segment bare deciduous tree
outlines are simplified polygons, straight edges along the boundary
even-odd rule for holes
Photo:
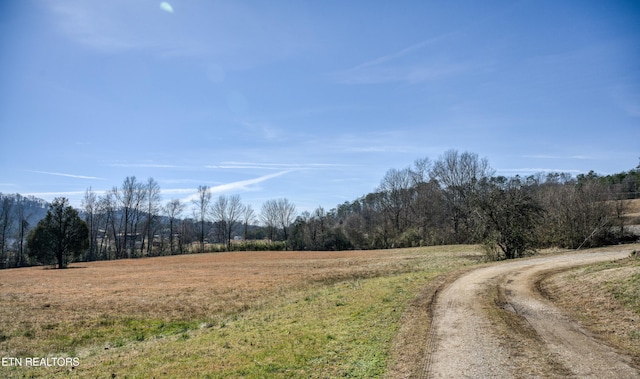
[[[192,201],[196,208],[194,211],[197,219],[200,225],[199,232],[200,252],[204,252],[205,229],[205,225],[210,201],[211,201],[211,193],[209,187],[205,185],[200,185],[197,190],[197,197]]]
[[[250,204],[246,204],[248,205],[245,205],[242,211],[243,229],[243,239],[247,241],[248,235],[248,228],[251,223],[253,223],[256,219],[256,215],[254,210]]]
[[[295,219],[295,205],[285,198],[278,199],[267,200],[263,205],[261,211],[260,218],[264,225],[268,228],[269,237],[272,241],[278,228],[281,228],[283,235],[283,240],[287,240],[289,236],[288,232],[290,226]]]
[[[456,150],[447,150],[434,164],[431,175],[439,183],[443,190],[454,235],[454,242],[461,243],[471,242],[473,233],[472,203],[479,184],[483,179],[487,179],[495,173],[490,167],[487,158],[479,158],[477,154],[468,152],[460,153]]]
[[[157,226],[157,221],[160,211],[162,198],[160,192],[160,186],[154,179],[150,177],[147,182],[145,187],[146,197],[146,205],[145,209],[146,215],[146,221],[145,226],[147,241],[147,255],[151,255],[152,251],[154,237]],[[141,247],[141,250],[144,246],[144,242]]]
[[[288,238],[288,229],[295,219],[295,212],[296,208],[295,205],[285,198],[281,198],[277,200],[277,218],[279,226],[283,229],[283,239],[286,241]]]
[[[117,259],[119,254],[118,230],[116,227],[116,217],[117,207],[115,197],[112,191],[108,191],[98,202],[98,206],[100,210],[100,214],[104,214],[102,226],[104,224],[104,233],[98,249],[99,253],[106,259]]]
[[[600,245],[609,239],[611,231],[610,224],[615,217],[615,211],[613,203],[609,202],[609,192],[605,185],[595,178],[584,178],[578,181],[556,173],[547,174],[546,180],[537,191],[537,195],[546,212],[545,223],[540,229],[539,240],[541,245],[574,248]]]
[[[16,237],[15,235],[16,242],[15,261],[14,263],[15,267],[21,267],[25,261],[25,245],[28,231],[30,226],[28,220],[31,214],[27,214],[25,203],[26,201],[25,197],[17,194],[15,208],[15,217],[17,224]]]
[[[237,226],[241,217],[243,208],[239,195],[233,195],[228,197],[224,195],[220,195],[216,201],[212,204],[211,211],[214,221],[221,232],[221,236],[224,238],[227,250],[231,250],[231,242],[233,231]]]
[[[183,211],[184,211],[185,205],[181,203],[179,199],[173,199],[166,204],[165,209],[166,214],[168,218],[169,224],[169,236],[170,254],[173,255],[175,251],[174,248],[175,243],[176,225],[178,219]]]
[[[13,203],[10,198],[5,196],[5,197],[0,198],[0,267],[4,267],[7,263],[7,259],[8,243],[10,233],[14,223],[13,216]]]
[[[145,184],[137,181],[135,176],[125,178],[121,188],[114,187],[106,196],[110,196],[109,203],[112,213],[111,222],[116,251],[116,259],[125,258],[130,258],[136,256],[136,241],[139,234],[139,225],[144,211],[142,206],[145,204],[147,193]]]
[[[401,234],[408,226],[409,221],[408,217],[411,206],[411,197],[412,177],[409,169],[398,170],[396,169],[389,169],[382,180],[380,185],[377,190],[381,195],[381,204],[386,215],[383,220],[387,222],[391,222],[391,226],[394,236]]]
[[[89,247],[85,259],[89,261],[95,260],[97,255],[96,253],[97,245],[98,229],[96,221],[98,202],[98,198],[95,192],[94,192],[90,186],[85,192],[85,194],[81,204],[83,210],[85,214],[85,221],[89,229]]]
[[[278,208],[276,200],[267,200],[262,206],[261,210],[260,219],[265,226],[266,226],[268,231],[269,239],[273,241],[275,233],[278,223]]]

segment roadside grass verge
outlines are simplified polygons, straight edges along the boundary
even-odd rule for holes
[[[636,365],[640,365],[640,259],[632,257],[616,261],[590,265],[547,276],[539,284],[545,295],[552,301],[566,310],[585,327],[608,344],[629,354]]]
[[[0,367],[2,377],[57,377],[63,374],[75,377],[210,377],[214,378],[311,377],[382,377],[389,363],[392,341],[404,311],[425,285],[440,275],[479,261],[481,254],[476,246],[446,246],[380,251],[328,253],[281,252],[237,253],[157,258],[136,261],[87,264],[85,269],[59,271],[30,269],[15,275],[0,275],[0,319],[3,325],[0,352],[4,356],[78,356],[81,365],[76,369]]]

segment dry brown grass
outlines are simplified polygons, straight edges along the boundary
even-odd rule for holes
[[[142,340],[148,328],[154,327],[156,332],[169,322],[173,323],[169,330],[175,332],[175,323],[183,321],[186,328],[194,327],[189,322],[215,322],[243,310],[257,307],[284,292],[321,282],[331,283],[345,279],[364,278],[413,271],[428,263],[425,253],[432,257],[438,256],[438,249],[416,249],[333,252],[255,252],[204,254],[129,260],[78,263],[65,270],[44,269],[40,267],[6,270],[0,271],[0,356],[23,356],[36,354],[71,353],[78,347],[95,344],[112,344],[119,338],[118,333],[129,333],[122,340],[131,339],[130,333],[138,331]],[[155,321],[153,325],[139,325],[131,320]],[[469,246],[460,248],[460,255],[469,250]],[[449,246],[447,255],[452,254]]]
[[[548,298],[565,309],[588,329],[608,344],[629,353],[636,364],[640,366],[640,296],[640,286],[638,286],[640,275],[640,259],[629,258],[621,261],[592,265],[558,273],[550,273],[539,282],[539,287]]]
[[[633,199],[629,200],[624,200],[624,202],[626,209],[627,213],[632,214],[636,214],[634,215],[640,216],[640,199]]]
[[[624,218],[627,224],[632,225],[640,225],[640,199],[634,199],[630,200],[623,200],[624,212]]]

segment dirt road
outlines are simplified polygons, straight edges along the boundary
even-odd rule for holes
[[[551,270],[627,257],[630,252],[589,252],[557,255],[502,263],[474,270],[467,273],[445,287],[437,294],[433,310],[433,320],[421,376],[432,378],[505,378],[548,377],[640,378],[640,370],[632,365],[630,359],[600,342],[550,303],[536,289],[536,283],[541,274]]]

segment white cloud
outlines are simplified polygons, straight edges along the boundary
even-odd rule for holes
[[[118,9],[127,9],[127,4],[114,2],[93,2],[87,3],[74,0],[63,2],[50,2],[54,16],[54,20],[60,29],[70,37],[81,44],[103,51],[113,51],[131,48],[138,43],[127,33],[129,29],[118,15]]]
[[[175,12],[174,11],[172,5],[167,2],[161,2],[160,5],[160,9],[161,9],[166,12],[171,13]]]
[[[173,7],[171,3],[166,1],[154,3],[152,9],[147,1],[116,0],[100,1],[72,0],[50,0],[45,3],[51,14],[51,20],[61,32],[71,40],[91,49],[110,54],[131,50],[149,50],[163,57],[204,56],[229,71],[248,69],[257,65],[290,56],[307,47],[309,41],[302,38],[308,26],[298,20],[287,17],[270,5],[246,4],[237,1],[225,2],[191,2],[189,10],[179,19],[167,24],[167,18],[157,14],[173,14],[183,9]],[[210,73],[215,81],[224,78],[222,72],[215,71]],[[175,27],[186,22],[195,27]],[[278,25],[272,28],[263,25]]]
[[[318,169],[337,167],[342,167],[346,165],[340,164],[314,163],[301,163],[297,164],[283,163],[273,163],[251,162],[240,162],[230,161],[228,162],[223,162],[213,165],[206,165],[205,168],[214,169],[255,169],[278,170],[295,170]]]
[[[187,194],[191,194],[196,190],[193,188],[174,188],[172,189],[161,189],[161,193],[164,195],[178,195]]]
[[[112,164],[108,164],[106,165],[112,167],[135,168],[180,168],[179,166],[166,164],[146,163],[113,163]]]
[[[53,21],[59,30],[71,40],[91,49],[106,53],[115,53],[132,49],[159,49],[163,52],[175,52],[179,50],[187,49],[191,52],[195,49],[192,40],[187,40],[179,33],[166,26],[165,17],[154,17],[152,10],[146,2],[140,2],[125,0],[93,1],[75,0],[48,1]],[[173,9],[169,3],[162,2],[159,8],[165,12],[173,13]]]
[[[48,198],[59,197],[69,197],[83,195],[85,194],[85,191],[60,191],[58,192],[30,192],[22,194],[24,196],[31,196],[43,198],[48,199]],[[98,192],[100,191],[96,191],[94,192]]]
[[[594,158],[589,156],[579,155],[561,156],[555,155],[536,154],[532,155],[524,155],[523,158],[544,159],[566,159],[585,160],[596,159]]]
[[[352,152],[367,153],[405,153],[410,152],[414,150],[414,148],[407,146],[382,145],[381,145],[373,146],[352,147],[345,150]]]

